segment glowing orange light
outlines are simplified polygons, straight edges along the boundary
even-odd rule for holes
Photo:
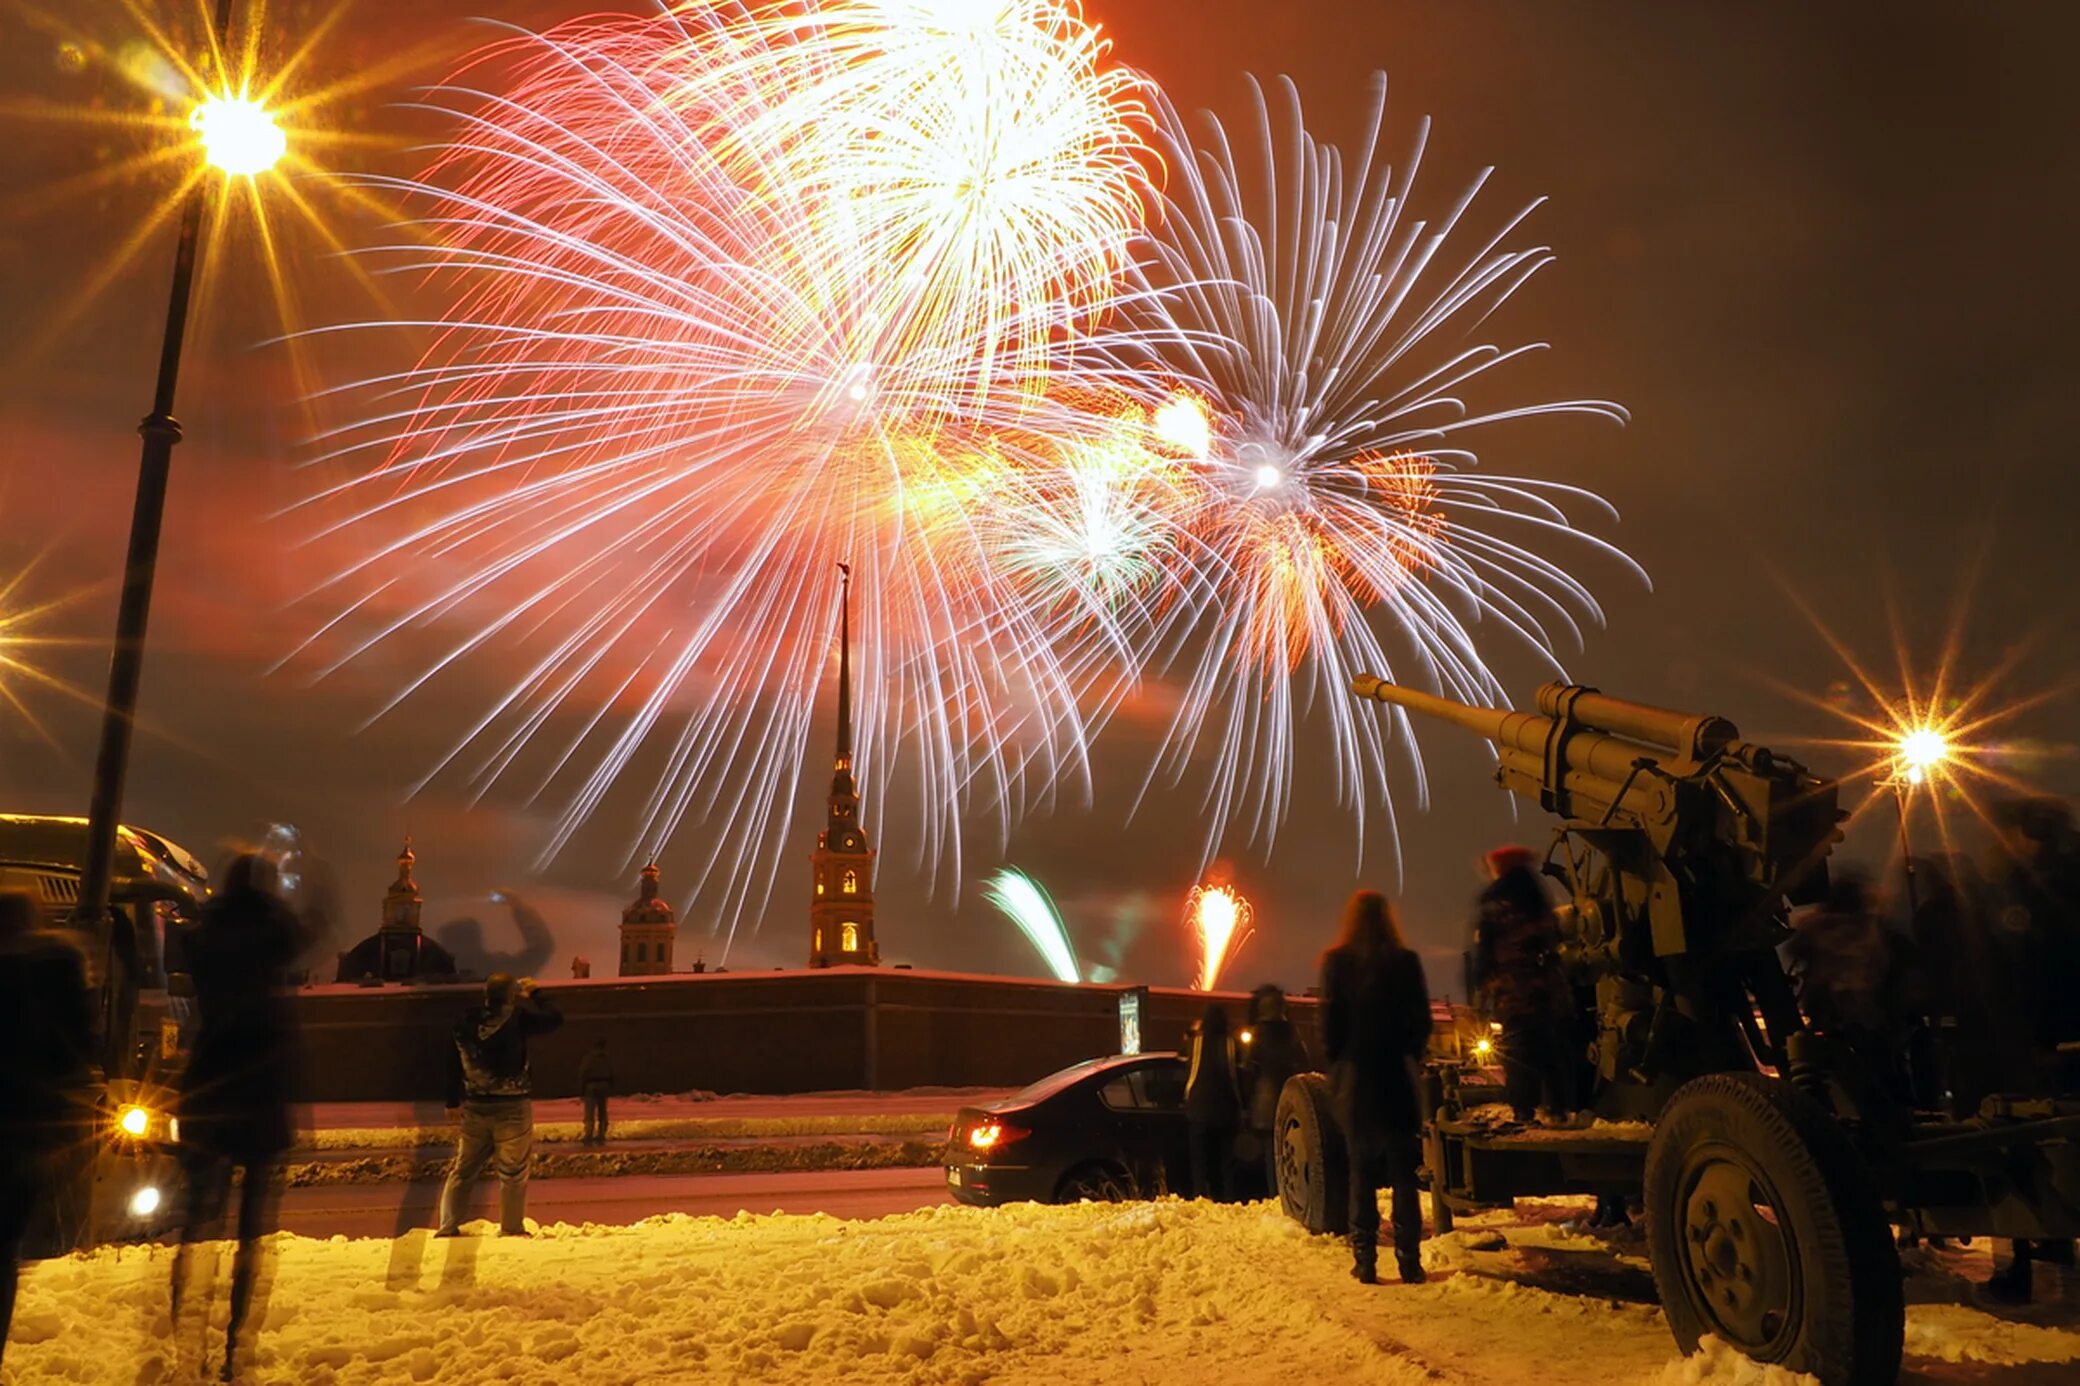
[[[1188,897],[1186,916],[1199,944],[1200,959],[1195,987],[1203,992],[1212,990],[1227,962],[1251,934],[1252,905],[1231,885],[1195,888]]]
[[[242,96],[217,95],[204,100],[190,115],[190,127],[199,135],[208,164],[229,175],[252,177],[269,169],[287,153],[287,136],[261,101]]]
[[[1014,1141],[1026,1134],[1022,1129],[1000,1122],[993,1121],[973,1127],[968,1134],[968,1144],[978,1152],[986,1152]]]
[[[1911,784],[1920,785],[1949,758],[1950,750],[1948,739],[1940,729],[1924,725],[1909,730],[1899,740],[1897,757],[1904,778]]]

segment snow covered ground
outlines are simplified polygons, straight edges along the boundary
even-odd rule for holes
[[[1358,1287],[1339,1243],[1311,1238],[1267,1204],[1235,1207],[1168,1200],[1150,1204],[988,1210],[942,1207],[866,1223],[811,1216],[664,1217],[626,1228],[551,1226],[529,1241],[491,1238],[317,1241],[281,1236],[259,1314],[263,1327],[240,1379],[270,1382],[702,1381],[987,1383],[1467,1383],[1471,1386],[1666,1386],[1702,1382],[1789,1386],[1795,1379],[1722,1354],[1676,1359],[1634,1243],[1607,1244],[1570,1226],[1583,1209],[1558,1200],[1482,1220],[1426,1247],[1431,1284]],[[26,1278],[4,1376],[13,1382],[148,1383],[195,1379],[201,1350],[193,1323],[175,1340],[166,1307],[169,1253],[131,1248],[34,1266]],[[2080,1314],[2047,1304],[2009,1321],[1972,1308],[1942,1257],[1916,1273],[1909,1329],[1910,1380],[2037,1386],[2080,1370]]]

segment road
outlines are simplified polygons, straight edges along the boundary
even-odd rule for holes
[[[919,1089],[891,1092],[827,1092],[787,1095],[735,1095],[701,1098],[672,1095],[639,1095],[612,1099],[612,1116],[622,1120],[690,1118],[743,1119],[951,1113],[961,1106],[995,1100],[1008,1094],[1006,1089]],[[300,1129],[371,1128],[441,1124],[446,1114],[440,1101],[327,1103],[299,1108]],[[539,1098],[533,1103],[536,1122],[579,1121],[582,1113],[577,1098]]]
[[[538,1221],[624,1225],[664,1213],[733,1216],[740,1211],[806,1213],[821,1212],[852,1219],[876,1218],[948,1202],[942,1169],[935,1167],[735,1174],[645,1175],[531,1181],[527,1214]],[[439,1184],[325,1185],[285,1190],[279,1205],[279,1229],[306,1236],[387,1237],[434,1223]],[[497,1182],[489,1177],[479,1183],[472,1217],[495,1217]]]

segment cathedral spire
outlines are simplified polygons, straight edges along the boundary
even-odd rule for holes
[[[840,770],[850,770],[853,751],[852,742],[849,657],[849,606],[851,565],[840,561],[838,565],[842,575],[841,618],[841,637],[837,721],[836,767]]]
[[[866,839],[860,819],[860,798],[853,768],[854,752],[850,676],[850,564],[839,562],[842,581],[837,723],[834,769],[826,825],[818,834],[816,850],[811,854],[813,895],[811,905],[810,966],[878,965],[878,946],[875,936],[872,874],[875,852]]]

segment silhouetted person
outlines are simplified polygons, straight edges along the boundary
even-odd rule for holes
[[[1217,1004],[1208,1002],[1192,1034],[1185,1097],[1193,1196],[1224,1202],[1234,1197],[1234,1150],[1243,1115],[1236,1050],[1225,1011]]]
[[[1835,871],[1824,903],[1800,917],[1785,950],[1798,984],[1798,1000],[1808,1020],[1818,1031],[1841,1039],[1873,1061],[1881,1059],[1893,1029],[1894,943],[1882,920],[1868,877],[1852,868]]]
[[[1561,965],[1559,921],[1532,866],[1532,854],[1522,847],[1502,847],[1485,858],[1491,881],[1481,894],[1474,930],[1474,981],[1487,1013],[1502,1026],[1499,1046],[1508,1098],[1517,1121],[1558,1124],[1570,1117],[1576,1107],[1572,993]]]
[[[1986,868],[1996,929],[2022,971],[2017,989],[2025,1000],[2030,1039],[2039,1052],[2045,1076],[2060,1079],[2061,1089],[2080,1089],[2080,1055],[2061,1060],[2057,1051],[2060,1044],[2080,1041],[2080,927],[2080,838],[2067,805],[2053,798],[2028,797],[1994,801],[1988,812],[1997,834]]]
[[[21,1247],[37,1209],[50,1197],[54,1159],[88,1132],[87,1085],[94,1042],[92,1013],[87,998],[83,957],[63,936],[42,930],[37,903],[28,893],[0,891],[0,1361],[15,1303]]]
[[[1285,994],[1278,987],[1266,984],[1251,995],[1251,1041],[1242,1050],[1245,1084],[1248,1095],[1247,1127],[1259,1145],[1267,1194],[1277,1195],[1275,1126],[1277,1105],[1287,1079],[1312,1067],[1304,1040],[1288,1016]]]
[[[2060,1045],[2080,1041],[2080,839],[2067,806],[2054,798],[2022,797],[1995,801],[1988,814],[1997,833],[1987,860],[1987,913],[1993,922],[1992,933],[2008,963],[2006,991],[2019,1002],[2029,1053],[2027,1062],[2008,1061],[2004,1087],[2070,1093],[2080,1086],[2080,1054],[2061,1054]],[[2072,1240],[2017,1240],[1986,1286],[1998,1298],[2025,1303],[2031,1298],[2034,1261],[2073,1265],[2075,1258]]]
[[[551,1032],[563,1022],[561,1012],[545,997],[538,995],[534,981],[496,974],[486,980],[483,1002],[466,1013],[455,1025],[449,1059],[448,1108],[460,1111],[457,1153],[441,1195],[438,1236],[454,1237],[470,1190],[487,1165],[494,1165],[500,1182],[500,1219],[502,1235],[526,1236],[524,1212],[534,1130],[527,1043],[530,1037]]]
[[[1358,891],[1347,903],[1337,944],[1323,955],[1319,1014],[1335,1113],[1349,1152],[1349,1220],[1354,1276],[1366,1284],[1377,1282],[1378,1189],[1391,1185],[1395,1255],[1402,1280],[1416,1284],[1424,1279],[1420,1258],[1422,1225],[1417,1178],[1420,1162],[1420,1117],[1414,1071],[1426,1049],[1432,1025],[1428,989],[1420,959],[1405,944],[1390,904],[1378,891]]]
[[[608,1125],[608,1101],[613,1083],[613,1072],[605,1037],[596,1038],[580,1065],[580,1080],[583,1116],[583,1144],[604,1145],[607,1139]]]
[[[235,1171],[240,1181],[237,1236],[226,1338],[225,1378],[231,1378],[238,1341],[259,1271],[262,1238],[270,1229],[270,1195],[275,1169],[292,1138],[288,1106],[295,1084],[298,1050],[293,1007],[283,992],[286,973],[307,944],[300,922],[274,891],[275,871],[269,859],[251,854],[237,857],[227,870],[223,890],[206,904],[186,943],[187,964],[195,989],[196,1028],[190,1059],[179,1081],[180,1157],[188,1189],[173,1282],[174,1316],[178,1320],[192,1242],[224,1216]]]

